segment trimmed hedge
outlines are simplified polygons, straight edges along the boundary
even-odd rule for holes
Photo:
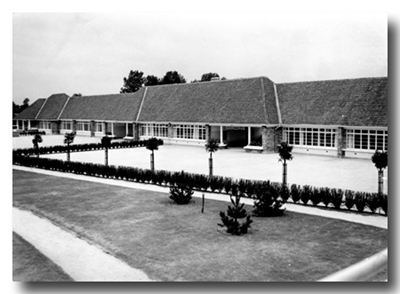
[[[179,172],[160,170],[153,172],[151,170],[132,167],[120,166],[106,166],[102,164],[74,162],[69,162],[57,159],[43,158],[25,155],[15,152],[13,155],[13,164],[18,165],[63,172],[67,172],[97,177],[112,178],[129,181],[172,187],[180,184],[184,184],[194,188],[194,190],[220,193],[224,193],[235,196],[242,196],[254,199],[259,199],[266,193],[281,196],[284,201],[290,199],[295,203],[301,201],[304,205],[308,205],[309,201],[315,206],[321,203],[326,207],[330,206],[336,209],[341,209],[356,210],[363,213],[367,206],[373,214],[380,208],[381,208],[387,216],[387,195],[383,194],[360,192],[330,188],[319,188],[308,185],[302,186],[293,184],[288,188],[277,182],[244,179],[236,180],[229,177],[215,176],[211,178],[205,175],[189,173],[183,171]],[[140,143],[144,144],[145,140]]]
[[[110,149],[126,148],[145,147],[148,141],[149,140],[128,140],[130,141],[113,142],[109,148]],[[101,143],[89,143],[87,144],[74,144],[69,147],[70,152],[78,152],[100,150],[104,150],[105,146]],[[39,154],[67,153],[68,146],[64,145],[56,145],[54,146],[47,146],[39,147]],[[34,148],[27,148],[25,149],[19,149],[13,150],[13,155],[36,155],[38,151]],[[163,140],[159,139],[159,145],[163,145]]]

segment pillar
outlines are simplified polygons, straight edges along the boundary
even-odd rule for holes
[[[251,143],[251,128],[249,125],[248,130],[248,145],[247,143],[248,147]]]
[[[271,127],[263,126],[262,129],[262,141],[263,151],[272,152],[276,152],[277,141],[279,138],[279,132],[275,127]]]
[[[205,140],[208,141],[210,139],[211,135],[211,126],[207,124],[205,126]]]
[[[96,124],[94,120],[91,120],[90,123],[90,136],[93,137],[95,136],[96,126]]]
[[[342,158],[345,157],[346,139],[346,129],[342,127],[338,127],[337,132],[337,152],[338,158]]]

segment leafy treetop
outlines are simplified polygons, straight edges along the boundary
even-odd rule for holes
[[[380,170],[387,167],[388,163],[388,153],[381,150],[376,150],[371,159],[373,160],[371,161],[375,164],[376,168]]]
[[[279,161],[284,161],[285,164],[286,162],[286,160],[292,160],[293,158],[292,154],[291,153],[293,148],[294,147],[287,144],[289,143],[285,142],[281,142],[281,144],[277,147],[279,156],[280,157]]]

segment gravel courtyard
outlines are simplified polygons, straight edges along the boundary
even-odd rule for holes
[[[377,192],[378,187],[377,170],[371,161],[366,159],[340,159],[335,157],[298,154],[294,153],[294,159],[288,163],[288,182],[297,184],[346,189],[368,192]],[[214,161],[214,175],[228,176],[235,178],[242,178],[262,180],[269,180],[278,182],[282,181],[282,165],[276,153],[247,153],[241,148],[221,149],[213,155]],[[183,170],[187,172],[208,174],[208,159],[209,155],[204,148],[179,145],[162,145],[155,153],[155,165],[156,169],[179,171]],[[145,148],[135,148],[131,149],[119,149],[109,150],[109,165],[117,165],[131,166],[148,169],[150,165],[150,151]],[[85,152],[71,153],[71,160],[83,162],[104,163],[104,151]],[[39,146],[63,145],[63,135],[48,135],[43,137],[43,143]],[[32,147],[32,136],[13,138],[13,148],[27,148]],[[101,142],[99,138],[77,136],[73,142],[77,144],[84,143]],[[42,156],[46,157],[66,160],[66,154],[55,154]],[[384,192],[387,193],[387,180],[384,184]],[[387,169],[383,177],[388,178]]]

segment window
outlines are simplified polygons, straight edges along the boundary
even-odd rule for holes
[[[101,122],[96,122],[95,125],[95,131],[98,132],[103,132],[103,123]]]
[[[72,122],[70,121],[62,121],[61,124],[61,129],[66,130],[72,130]]]
[[[39,129],[51,129],[51,123],[48,121],[39,121]]]
[[[379,130],[368,130],[352,129],[348,129],[346,133],[346,148],[352,149],[369,150],[374,150],[378,149],[381,150],[386,151],[388,147],[388,140],[387,131]]]
[[[157,137],[164,137],[164,138],[168,137],[168,125],[164,124],[144,124],[140,126],[140,136]]]
[[[205,140],[206,138],[206,129],[204,126],[198,125],[175,125],[174,128],[174,138],[190,139],[197,140]]]
[[[86,121],[78,121],[76,125],[76,130],[79,131],[90,131],[90,122]]]
[[[290,145],[305,146],[328,147],[336,147],[336,130],[328,128],[295,128],[289,127],[284,129],[283,134],[283,140],[288,142]]]

